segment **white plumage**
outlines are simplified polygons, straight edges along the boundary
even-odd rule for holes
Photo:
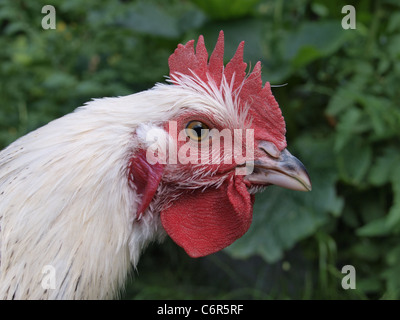
[[[156,214],[148,213],[137,223],[133,223],[136,217],[137,197],[134,190],[128,185],[127,164],[139,145],[146,145],[146,132],[160,123],[188,110],[194,110],[212,114],[220,119],[235,119],[235,111],[226,107],[227,103],[218,89],[209,96],[195,81],[188,79],[180,85],[157,85],[151,90],[123,97],[97,99],[79,108],[74,112],[52,122],[30,133],[16,141],[0,153],[0,298],[12,299],[101,299],[114,297],[123,284],[132,264],[135,268],[141,251],[151,241],[164,238],[165,233]],[[44,289],[42,283],[44,275],[43,267],[49,265],[55,268],[56,289]]]

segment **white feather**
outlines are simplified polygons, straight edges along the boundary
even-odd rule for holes
[[[134,152],[143,141],[146,131],[166,120],[171,119],[183,112],[193,110],[204,112],[222,121],[228,119],[237,127],[243,126],[244,118],[238,116],[235,99],[231,95],[227,83],[219,90],[215,85],[205,92],[205,86],[199,85],[198,80],[186,76],[178,85],[156,85],[153,89],[129,96],[94,100],[74,112],[54,121],[30,133],[16,141],[0,153],[0,299],[102,299],[114,297],[124,283],[132,264],[135,268],[141,252],[150,241],[162,239],[165,235],[158,216],[160,203],[154,202],[140,220],[136,222],[137,197],[134,188],[128,184],[127,165]],[[47,264],[55,268],[55,289],[46,289],[42,285],[44,275],[42,271]],[[135,135],[137,129],[141,134]]]

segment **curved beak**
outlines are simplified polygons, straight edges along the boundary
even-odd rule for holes
[[[254,160],[254,172],[246,176],[246,179],[253,184],[268,185],[272,184],[293,190],[304,191],[311,191],[311,181],[306,169],[300,160],[299,160],[286,149],[284,149],[279,155],[278,157],[270,157],[266,151],[266,155]]]

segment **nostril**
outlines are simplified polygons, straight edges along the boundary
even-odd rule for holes
[[[278,158],[280,157],[280,152],[276,146],[271,142],[265,141],[261,141],[260,143],[259,141],[258,147],[272,157],[277,159]]]

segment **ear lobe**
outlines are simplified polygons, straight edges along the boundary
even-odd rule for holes
[[[146,150],[142,149],[136,153],[134,157],[130,159],[128,170],[128,178],[130,183],[136,187],[137,195],[142,196],[137,209],[137,217],[145,211],[148,207],[157,190],[159,184],[161,180],[164,170],[164,165],[159,163],[151,164],[147,161],[146,156]]]

